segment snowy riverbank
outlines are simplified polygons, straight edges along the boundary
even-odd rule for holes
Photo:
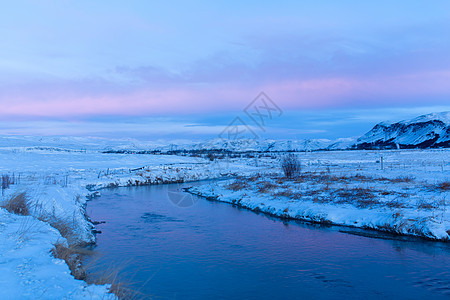
[[[450,233],[450,188],[449,151],[440,151],[330,152],[321,152],[299,155],[303,160],[302,174],[296,179],[287,179],[279,171],[268,175],[241,176],[234,180],[216,182],[190,189],[191,193],[212,200],[225,202],[241,207],[279,217],[363,228],[367,228],[390,232],[397,234],[417,236],[434,240],[449,241]],[[377,160],[378,154],[384,157]]]
[[[299,154],[305,176],[303,181],[283,181],[280,177],[281,172],[278,154],[257,153],[240,158],[210,160],[202,158],[167,155],[107,154],[92,146],[62,144],[57,148],[0,146],[0,173],[10,177],[11,184],[3,190],[2,203],[22,193],[26,196],[29,216],[16,216],[0,208],[0,231],[1,249],[0,264],[5,271],[0,274],[0,286],[8,292],[8,298],[33,298],[37,295],[47,298],[111,298],[107,285],[98,286],[88,285],[83,281],[74,279],[64,261],[54,258],[51,253],[55,243],[75,245],[94,243],[93,225],[85,213],[86,202],[107,187],[183,182],[217,178],[241,176],[242,187],[229,189],[234,180],[199,186],[194,191],[204,196],[284,217],[298,218],[361,227],[368,227],[443,240],[448,239],[449,222],[448,203],[448,190],[436,188],[441,183],[449,180],[450,167],[449,162],[450,150],[365,151],[309,152]],[[344,191],[350,192],[353,200],[347,203],[340,203]],[[364,192],[371,202],[361,204],[357,191]],[[396,180],[407,177],[412,180]]]

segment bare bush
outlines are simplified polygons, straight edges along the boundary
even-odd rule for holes
[[[286,178],[297,178],[300,176],[301,172],[301,165],[299,160],[296,155],[295,155],[291,153],[283,157],[281,164],[284,174]]]
[[[5,208],[7,210],[11,213],[13,213],[19,215],[29,215],[28,202],[28,200],[25,193],[14,194],[9,200],[5,201],[7,202],[2,203],[1,207]]]
[[[1,180],[2,196],[3,194],[5,189],[9,188],[9,186],[15,183],[15,176],[13,175],[12,177],[7,174],[3,174],[0,179]]]

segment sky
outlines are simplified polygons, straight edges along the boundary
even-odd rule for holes
[[[152,138],[192,138],[217,137],[236,117],[264,138],[332,138],[362,135],[378,122],[389,120],[396,121],[427,113],[450,110],[450,1],[360,1],[354,0],[332,1],[153,1],[17,0],[2,4],[0,15],[0,134],[77,135]],[[254,108],[262,91],[270,99],[265,101],[277,109],[261,128],[245,111],[249,105]]]

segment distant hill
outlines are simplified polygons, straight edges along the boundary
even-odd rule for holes
[[[357,140],[355,144],[350,148],[355,149],[393,149],[436,148],[450,148],[450,112],[442,112],[423,115],[410,120],[406,120],[394,123],[383,122],[376,125],[368,132]]]
[[[442,112],[423,115],[413,119],[396,122],[383,122],[376,125],[364,135],[358,138],[342,138],[334,140],[324,139],[295,139],[291,140],[273,139],[224,139],[218,138],[210,140],[197,141],[187,140],[177,140],[167,141],[163,140],[149,141],[143,141],[130,138],[122,139],[115,139],[88,137],[50,136],[45,137],[35,136],[0,136],[0,151],[39,151],[62,152],[98,151],[106,153],[154,154],[176,154],[186,152],[191,153],[216,152],[273,152],[296,151],[375,149],[450,148],[450,112]]]

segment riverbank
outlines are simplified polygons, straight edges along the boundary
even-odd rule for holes
[[[241,176],[249,179],[259,173],[262,181],[276,182],[281,173],[278,156],[260,154],[250,157],[212,160],[204,158],[164,155],[109,154],[93,149],[80,151],[72,148],[0,148],[0,171],[7,183],[2,190],[1,203],[5,203],[17,195],[24,195],[28,212],[26,216],[16,216],[0,208],[0,231],[3,248],[2,265],[12,270],[0,280],[1,286],[10,287],[8,291],[24,291],[16,298],[27,298],[39,289],[45,294],[71,298],[84,297],[87,292],[102,298],[111,296],[108,292],[108,286],[92,287],[72,277],[68,268],[62,260],[53,258],[51,253],[56,243],[65,243],[69,246],[95,243],[94,226],[86,213],[86,200],[98,196],[103,188],[122,186],[147,185]],[[298,153],[305,174],[326,172],[330,176],[350,176],[355,173],[372,178],[382,177],[394,179],[407,174],[414,177],[415,184],[435,185],[448,180],[450,151],[445,150],[403,151],[349,151]],[[272,194],[253,190],[231,191],[225,186],[229,183],[216,183],[211,194],[211,186],[205,185],[198,188],[204,196],[217,198],[230,203],[242,196],[239,204],[254,210],[266,211],[283,216],[308,218],[321,222],[339,222],[338,218],[344,218],[347,226],[369,227],[380,214],[379,209],[354,207],[350,210],[342,210],[329,203],[311,200],[297,201],[295,193],[272,199]],[[430,223],[440,225],[435,228],[426,223],[430,233],[424,236],[445,240],[445,232],[448,228],[448,191],[434,192],[425,194],[435,199],[429,203],[436,206],[427,207],[428,202],[423,202],[424,209],[419,211],[427,217],[431,214]],[[60,277],[71,282],[71,286],[44,284]],[[379,179],[377,187],[364,183],[368,189],[384,187],[386,183]],[[293,192],[300,183],[292,182],[289,187]],[[415,208],[411,208],[403,217],[409,219]],[[302,208],[298,204],[311,202],[315,205]],[[422,195],[420,188],[412,188],[410,192]],[[347,217],[357,212],[360,217],[356,220]],[[255,190],[263,183],[249,183]],[[348,184],[340,183],[340,188],[348,188]],[[383,168],[378,162],[383,155]],[[308,212],[300,214],[300,208]],[[329,177],[330,186],[334,179]],[[401,211],[408,209],[400,207]],[[322,187],[318,185],[316,191]]]
[[[302,172],[294,178],[286,178],[281,172],[269,174],[256,174],[252,176],[240,176],[233,180],[218,182],[192,188],[187,191],[193,194],[211,200],[225,202],[240,207],[282,218],[378,230],[401,235],[408,235],[447,242],[450,236],[450,221],[449,200],[450,190],[449,171],[437,170],[424,171],[427,165],[415,163],[416,167],[410,167],[400,176],[397,168],[373,170],[369,170],[360,164],[358,168],[344,167],[331,163],[325,167],[317,168],[312,164],[304,166]],[[402,152],[398,152],[396,165],[401,163]],[[334,164],[334,171],[329,167]],[[406,163],[403,159],[404,166],[406,170]]]

